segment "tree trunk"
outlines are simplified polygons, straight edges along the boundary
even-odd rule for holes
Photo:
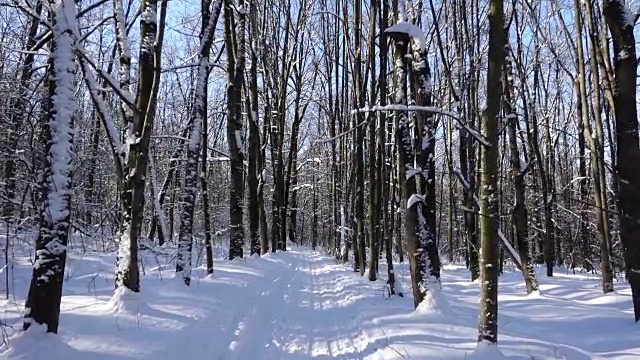
[[[368,164],[369,186],[369,244],[370,248],[369,255],[370,259],[368,277],[370,281],[375,281],[377,278],[379,251],[380,244],[379,237],[379,215],[380,197],[379,187],[380,175],[376,176],[379,171],[376,171],[379,165],[376,159],[376,117],[377,113],[370,113],[369,124]],[[370,23],[369,32],[371,36],[369,52],[369,64],[370,77],[369,92],[370,90],[369,100],[371,105],[375,105],[376,94],[375,77],[375,35],[378,1],[372,0],[370,11]],[[382,131],[381,127],[378,131]]]
[[[406,111],[399,110],[397,114],[398,118],[398,127],[396,133],[396,141],[399,157],[399,168],[404,169],[402,186],[403,192],[403,199],[406,204],[405,217],[405,228],[407,239],[407,249],[409,254],[410,268],[415,308],[426,298],[428,291],[437,291],[440,285],[440,265],[435,238],[435,212],[431,205],[435,203],[435,183],[428,183],[428,179],[433,179],[434,170],[433,153],[435,142],[431,117],[421,114],[418,126],[421,130],[422,139],[415,139],[410,129],[411,120]],[[395,66],[396,82],[395,105],[407,106],[407,82],[409,35],[403,32],[396,32],[392,27],[385,32],[393,37],[395,45]],[[429,78],[430,76],[426,61],[426,49],[420,49],[420,58],[416,59],[416,73],[415,78],[418,89],[417,99],[419,104],[428,104],[430,100]],[[423,175],[423,169],[415,167],[414,144],[424,144],[419,153],[420,157],[418,164],[426,169],[427,175]],[[426,193],[422,193],[417,183],[417,177],[421,177],[421,184],[426,184]]]
[[[44,166],[40,184],[41,192],[39,215],[39,230],[35,248],[36,253],[30,286],[27,297],[23,329],[27,330],[34,323],[46,326],[49,333],[57,333],[58,329],[65,265],[67,252],[66,248],[70,226],[71,181],[73,152],[74,100],[75,86],[74,81],[76,69],[73,53],[75,44],[74,33],[76,25],[68,21],[75,21],[75,5],[69,1],[50,1],[49,6],[52,13],[53,37],[50,56],[48,60],[49,73],[47,78],[48,94],[46,108],[47,112],[44,137],[45,147]]]
[[[355,144],[355,190],[354,194],[355,198],[355,235],[354,239],[357,249],[357,255],[355,258],[354,269],[360,272],[360,276],[364,275],[366,259],[366,248],[364,230],[364,158],[363,150],[364,136],[364,128],[361,124],[363,120],[363,115],[359,112],[355,116],[356,135]],[[361,1],[357,0],[354,3],[354,20],[355,24],[354,35],[354,86],[355,104],[356,108],[364,108],[363,80],[361,75],[362,63],[361,59],[362,53],[361,45],[362,33],[361,27],[362,23],[362,5]]]
[[[207,118],[206,115],[203,119],[202,144],[202,158],[200,179],[202,190],[201,199],[202,197],[203,217],[203,221],[205,240],[206,266],[207,274],[213,274],[213,256],[212,243],[213,241],[211,229],[211,218],[209,204],[209,199],[208,184],[207,180],[208,176],[208,129]]]
[[[504,56],[503,0],[491,0],[488,14],[489,22],[489,43],[487,81],[487,103],[483,118],[482,133],[489,144],[482,147],[481,179],[480,197],[481,201],[480,214],[480,239],[481,243],[480,266],[481,276],[480,297],[479,342],[497,343],[498,289],[498,262],[497,245],[499,226],[498,201],[497,197],[498,173],[498,137],[499,113],[501,96],[500,79]]]
[[[513,226],[515,229],[515,235],[517,248],[522,264],[522,271],[525,282],[527,294],[531,293],[538,290],[538,285],[533,265],[529,256],[528,245],[528,230],[526,200],[526,191],[524,177],[528,170],[529,165],[522,162],[518,148],[517,139],[517,128],[518,117],[513,105],[513,82],[512,63],[509,55],[509,46],[506,42],[504,51],[505,59],[502,74],[503,103],[504,113],[507,123],[507,129],[509,137],[509,141],[511,172],[515,194],[515,202],[513,210]],[[509,28],[505,28],[505,38],[507,38]]]
[[[192,261],[193,233],[193,220],[197,194],[198,178],[198,161],[201,156],[201,149],[204,120],[207,116],[207,84],[209,72],[209,57],[222,0],[217,0],[211,9],[212,0],[202,0],[201,5],[201,11],[202,21],[200,37],[200,47],[198,55],[198,65],[193,92],[194,97],[190,117],[190,128],[189,141],[187,145],[184,184],[184,191],[182,199],[182,209],[176,259],[176,276],[181,276],[186,285],[190,285]]]
[[[597,62],[597,53],[595,48],[599,46],[595,33],[597,29],[593,19],[593,13],[590,1],[584,2],[586,9],[586,13],[589,35],[592,46],[589,47],[591,53],[589,58],[590,64],[592,87],[593,107],[595,134],[595,138],[592,137],[588,140],[592,147],[593,154],[594,182],[597,211],[597,216],[600,233],[600,260],[602,279],[603,293],[614,292],[613,283],[613,271],[610,260],[611,246],[611,238],[609,212],[609,205],[607,193],[607,187],[605,163],[604,135],[602,117],[601,90],[601,80],[599,68]]]
[[[639,145],[636,98],[636,79],[637,61],[635,47],[634,24],[629,21],[627,10],[622,2],[618,0],[604,1],[603,11],[613,39],[615,80],[614,93],[618,168],[617,171],[620,182],[619,197],[618,201],[620,212],[620,237],[623,244],[627,275],[631,287],[635,319],[637,323],[640,319],[640,191],[640,175],[636,167],[640,160],[640,149]]]
[[[258,59],[256,54],[258,31],[256,23],[257,11],[256,1],[251,1],[249,13],[250,19],[250,37],[251,44],[250,48],[251,58],[251,62],[249,72],[249,95],[247,101],[249,128],[249,155],[248,168],[249,206],[249,230],[250,252],[251,255],[264,253],[268,250],[263,248],[266,240],[266,233],[263,240],[261,233],[261,212],[264,212],[262,193],[262,162],[260,157],[261,153],[260,132],[258,121],[258,92],[257,73]]]
[[[138,71],[138,90],[135,103],[136,107],[131,123],[128,123],[127,138],[125,146],[124,183],[122,187],[123,210],[121,232],[117,259],[116,282],[116,288],[125,287],[134,292],[140,292],[138,258],[138,240],[140,235],[143,218],[147,166],[149,145],[156,106],[156,93],[160,78],[160,56],[164,18],[166,14],[166,0],[162,0],[162,10],[159,25],[156,21],[156,15],[158,2],[154,0],[145,0],[142,4],[142,14],[140,22],[141,40]]]
[[[243,172],[242,133],[241,91],[243,86],[245,62],[245,12],[238,12],[237,33],[234,28],[234,11],[235,5],[232,0],[225,0],[224,5],[225,27],[225,46],[227,50],[228,81],[227,90],[227,140],[229,145],[231,181],[229,193],[230,199],[229,209],[230,213],[229,250],[229,260],[239,257],[243,258],[244,235],[243,220]],[[238,7],[244,7],[244,0],[239,0]]]

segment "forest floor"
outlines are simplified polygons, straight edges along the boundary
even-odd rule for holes
[[[468,271],[461,265],[445,265],[442,275],[442,295],[437,305],[413,311],[412,295],[388,297],[385,290],[386,267],[381,259],[381,279],[373,283],[328,256],[303,248],[295,248],[288,251],[234,261],[216,260],[214,274],[207,277],[202,267],[194,269],[192,284],[189,288],[175,278],[168,258],[146,257],[141,294],[113,293],[113,255],[95,254],[69,258],[65,283],[59,336],[47,335],[38,330],[12,336],[18,328],[29,278],[29,263],[26,257],[12,276],[17,297],[0,303],[1,316],[9,341],[0,354],[0,360],[116,360],[205,360],[348,359],[471,359],[496,360],[495,355],[480,356],[473,352],[476,347],[478,310],[478,283],[470,283]],[[633,323],[629,288],[619,282],[615,293],[602,295],[598,276],[566,274],[566,270],[551,279],[540,275],[541,292],[526,296],[520,273],[508,271],[499,278],[499,350],[510,359],[640,359],[640,326]],[[410,290],[406,264],[397,264],[396,273],[405,289]]]

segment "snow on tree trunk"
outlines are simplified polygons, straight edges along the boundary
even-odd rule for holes
[[[441,265],[436,240],[436,209],[435,148],[435,126],[433,113],[428,112],[418,112],[416,125],[420,132],[421,137],[415,140],[417,154],[419,154],[418,163],[422,170],[419,177],[420,191],[423,195],[424,207],[418,211],[422,213],[419,224],[421,229],[418,238],[418,254],[425,258],[420,262],[425,263],[422,278],[428,281],[438,281],[428,288],[432,291],[438,291]],[[432,107],[431,78],[424,38],[420,29],[416,28],[414,37],[413,56],[413,71],[414,83],[417,89],[413,92],[417,106]]]
[[[425,201],[425,195],[436,195],[430,193],[422,194],[417,182],[419,176],[424,183],[428,182],[429,175],[425,176],[423,169],[415,166],[414,146],[419,146],[420,161],[419,165],[424,166],[433,161],[433,154],[428,154],[431,148],[429,144],[430,138],[428,125],[423,118],[423,138],[417,139],[412,136],[411,120],[406,110],[399,110],[397,114],[398,118],[398,127],[396,133],[396,143],[399,155],[399,168],[404,171],[402,186],[405,204],[405,229],[407,237],[407,247],[409,256],[415,308],[425,299],[429,290],[438,291],[440,284],[440,265],[435,240],[435,233],[432,226],[436,223],[430,221],[435,215]],[[406,23],[402,22],[387,29],[385,33],[392,37],[395,43],[395,68],[396,84],[395,103],[400,109],[407,106],[407,78],[409,61],[407,56],[411,38],[420,38],[421,31]],[[416,65],[419,70],[417,78],[421,84],[420,87],[424,92],[429,90],[428,70],[422,66],[426,67],[426,62],[417,61]],[[423,46],[419,46],[420,51],[424,50]],[[419,45],[424,43],[418,40]]]
[[[209,70],[209,56],[220,9],[221,1],[216,2],[212,11],[208,8],[211,1],[203,0],[202,5],[202,28],[200,38],[201,43],[198,55],[198,67],[193,91],[194,97],[191,112],[189,140],[186,153],[187,163],[185,168],[184,187],[182,201],[183,205],[182,209],[178,239],[178,249],[176,257],[176,277],[181,277],[186,285],[190,285],[190,278],[192,262],[193,232],[193,221],[198,185],[198,163],[201,153],[202,127],[204,119],[207,115],[206,105],[207,85]]]
[[[73,56],[77,29],[71,21],[75,21],[75,4],[68,0],[57,0],[49,2],[53,25],[53,38],[49,61],[49,75],[48,79],[49,97],[47,107],[48,114],[45,126],[46,153],[41,181],[41,199],[39,218],[39,233],[36,242],[36,251],[32,277],[26,303],[25,318],[23,327],[25,331],[34,323],[47,326],[47,332],[57,333],[59,321],[61,297],[67,249],[66,249],[70,224],[71,179],[73,150],[72,140],[75,105],[74,99],[75,87],[74,80],[76,68]]]
[[[126,22],[122,0],[114,0],[113,3],[114,10],[115,30],[117,39],[116,44],[119,54],[119,59],[120,91],[126,96],[131,98],[130,92],[131,78],[131,54],[129,41],[126,29]],[[122,99],[120,106],[121,114],[126,124],[131,123],[134,115],[133,113],[133,109]]]
[[[157,15],[157,0],[145,0],[142,4],[142,11],[140,19],[140,43],[137,93],[135,104],[137,109],[127,126],[127,132],[124,146],[125,152],[124,178],[122,188],[122,202],[123,208],[122,223],[117,256],[116,277],[116,289],[123,286],[134,292],[140,292],[138,259],[138,241],[142,227],[145,197],[145,191],[149,144],[155,113],[155,105],[154,88],[158,86],[159,78],[157,78],[156,66],[158,66],[157,49],[161,41],[156,36],[158,30]]]

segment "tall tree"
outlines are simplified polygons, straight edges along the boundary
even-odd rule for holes
[[[380,167],[376,155],[377,150],[377,145],[376,127],[379,131],[383,131],[375,117],[382,115],[374,113],[370,113],[369,124],[368,164],[369,186],[369,236],[370,258],[368,277],[370,281],[375,281],[377,277],[380,242],[379,231],[380,229],[379,222],[380,190],[381,192],[380,177],[375,169]],[[375,32],[378,8],[378,1],[373,0],[370,7],[369,46],[369,70],[370,76],[369,93],[370,91],[369,100],[371,105],[374,105],[376,100],[376,89],[375,82],[376,78],[375,65]]]
[[[161,0],[161,12],[159,22],[157,16],[158,0],[144,0],[141,7],[140,28],[140,37],[141,41],[139,53],[138,66],[137,94],[134,102],[133,117],[125,117],[127,129],[125,148],[124,178],[122,188],[122,203],[123,209],[121,231],[117,258],[116,281],[116,287],[125,287],[134,292],[140,292],[138,257],[138,243],[143,220],[146,181],[149,146],[156,108],[157,92],[160,80],[160,56],[164,31],[164,23],[166,16],[166,0]]]
[[[636,44],[634,32],[636,17],[631,16],[622,0],[604,0],[603,5],[603,10],[613,41],[615,76],[614,89],[615,116],[617,148],[616,154],[618,162],[616,171],[620,180],[619,197],[618,201],[620,212],[620,239],[622,240],[628,280],[631,286],[634,311],[636,322],[640,321],[640,174],[635,167],[640,161],[640,146],[638,136],[638,130],[636,96],[636,82],[637,60],[635,48]]]
[[[229,208],[230,214],[230,232],[229,259],[232,260],[237,257],[243,257],[244,234],[243,223],[243,190],[244,156],[242,150],[242,129],[241,92],[244,81],[245,59],[245,32],[246,16],[244,0],[239,0],[237,8],[231,0],[225,0],[224,6],[225,26],[225,44],[227,51],[227,71],[228,75],[227,86],[227,141],[229,145],[231,177],[229,196],[230,200]],[[238,8],[237,31],[235,27],[236,21],[234,13]]]
[[[355,190],[354,194],[355,198],[355,232],[354,239],[355,243],[354,252],[354,270],[359,271],[361,276],[365,274],[366,250],[364,227],[364,187],[365,183],[364,178],[364,156],[363,152],[364,134],[363,118],[362,114],[358,111],[355,116],[355,130],[356,134],[355,143]],[[357,108],[363,108],[365,96],[363,88],[362,67],[362,0],[354,0],[354,61],[353,65],[354,99],[354,103]]]
[[[440,284],[440,263],[435,235],[435,190],[433,161],[435,145],[433,118],[428,108],[431,100],[430,85],[430,73],[426,60],[427,52],[421,30],[417,26],[401,21],[384,31],[393,38],[395,45],[395,63],[396,89],[394,102],[401,110],[397,112],[398,126],[395,139],[398,153],[398,166],[402,181],[403,199],[406,204],[405,217],[405,225],[414,299],[414,306],[418,306],[425,298],[429,291],[438,291]],[[409,60],[412,56],[415,63],[411,73],[417,88],[416,100],[418,106],[425,107],[420,113],[416,127],[421,130],[416,135],[411,129],[412,118],[408,116],[407,79],[409,75]],[[411,38],[415,41],[414,55],[410,55],[409,50]],[[418,143],[417,150],[413,147]]]
[[[506,39],[508,39],[508,26],[505,29],[505,42],[504,55],[505,57],[502,74],[502,104],[505,118],[507,122],[507,130],[509,138],[509,143],[511,174],[515,195],[515,201],[513,209],[513,226],[515,229],[515,234],[517,249],[521,260],[523,273],[528,294],[538,290],[538,286],[534,268],[529,256],[527,212],[526,203],[526,191],[524,178],[528,170],[529,165],[522,160],[518,147],[517,126],[518,118],[513,101],[514,77],[509,45]]]
[[[52,30],[52,45],[47,65],[48,69],[47,83],[48,91],[44,124],[45,155],[40,185],[39,231],[36,241],[36,254],[31,281],[27,298],[23,329],[27,330],[34,323],[46,326],[48,332],[57,334],[58,328],[68,239],[70,226],[72,182],[73,134],[75,103],[73,98],[75,91],[74,81],[76,69],[74,54],[77,29],[75,22],[75,4],[68,0],[50,0],[49,7]]]
[[[259,35],[256,22],[257,12],[256,1],[251,1],[249,14],[250,18],[249,25],[251,62],[248,77],[248,94],[246,105],[248,110],[249,132],[248,167],[247,181],[249,196],[249,230],[250,252],[251,255],[255,254],[259,255],[266,252],[265,245],[267,245],[266,232],[263,237],[261,233],[262,214],[264,214],[264,201],[262,193],[262,185],[264,181],[262,174],[262,167],[260,133],[259,123],[258,74],[257,39]],[[266,218],[264,224],[266,228]]]
[[[203,126],[207,113],[207,82],[209,75],[209,57],[216,26],[220,12],[222,0],[201,0],[201,18],[200,47],[198,51],[198,67],[196,73],[196,81],[192,90],[193,96],[189,121],[190,131],[186,154],[187,163],[185,169],[183,197],[182,201],[183,205],[181,217],[178,244],[178,251],[176,257],[176,274],[182,278],[186,285],[190,285],[190,278],[192,258],[194,212],[197,194],[198,180],[198,162],[201,156]]]
[[[481,283],[480,290],[480,317],[478,342],[497,343],[498,291],[498,264],[497,245],[499,225],[498,200],[497,196],[498,180],[498,143],[499,133],[498,128],[501,97],[501,85],[500,81],[504,57],[503,0],[490,0],[488,13],[489,25],[489,40],[487,82],[487,105],[483,115],[482,128],[482,134],[488,143],[481,148],[480,220],[479,224],[481,245],[480,260]]]
[[[596,50],[599,46],[596,33],[599,30],[595,24],[594,17],[594,13],[590,1],[584,2],[586,11],[587,25],[590,40],[592,44],[589,48],[591,53],[589,57],[592,86],[592,109],[595,133],[592,133],[589,142],[591,146],[593,162],[594,182],[595,194],[598,213],[598,225],[600,232],[600,260],[603,285],[603,292],[608,293],[614,291],[613,284],[613,269],[610,262],[611,244],[611,236],[609,210],[609,205],[607,189],[603,121],[602,117],[601,84],[600,70],[597,61],[598,56]]]

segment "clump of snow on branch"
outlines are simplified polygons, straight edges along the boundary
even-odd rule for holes
[[[426,50],[426,38],[423,31],[417,26],[411,23],[407,22],[398,22],[398,23],[386,29],[385,33],[389,34],[396,33],[403,33],[408,35],[416,44],[420,50]]]
[[[409,209],[418,203],[426,201],[424,195],[418,194],[412,194],[408,200],[407,201],[407,209]]]

